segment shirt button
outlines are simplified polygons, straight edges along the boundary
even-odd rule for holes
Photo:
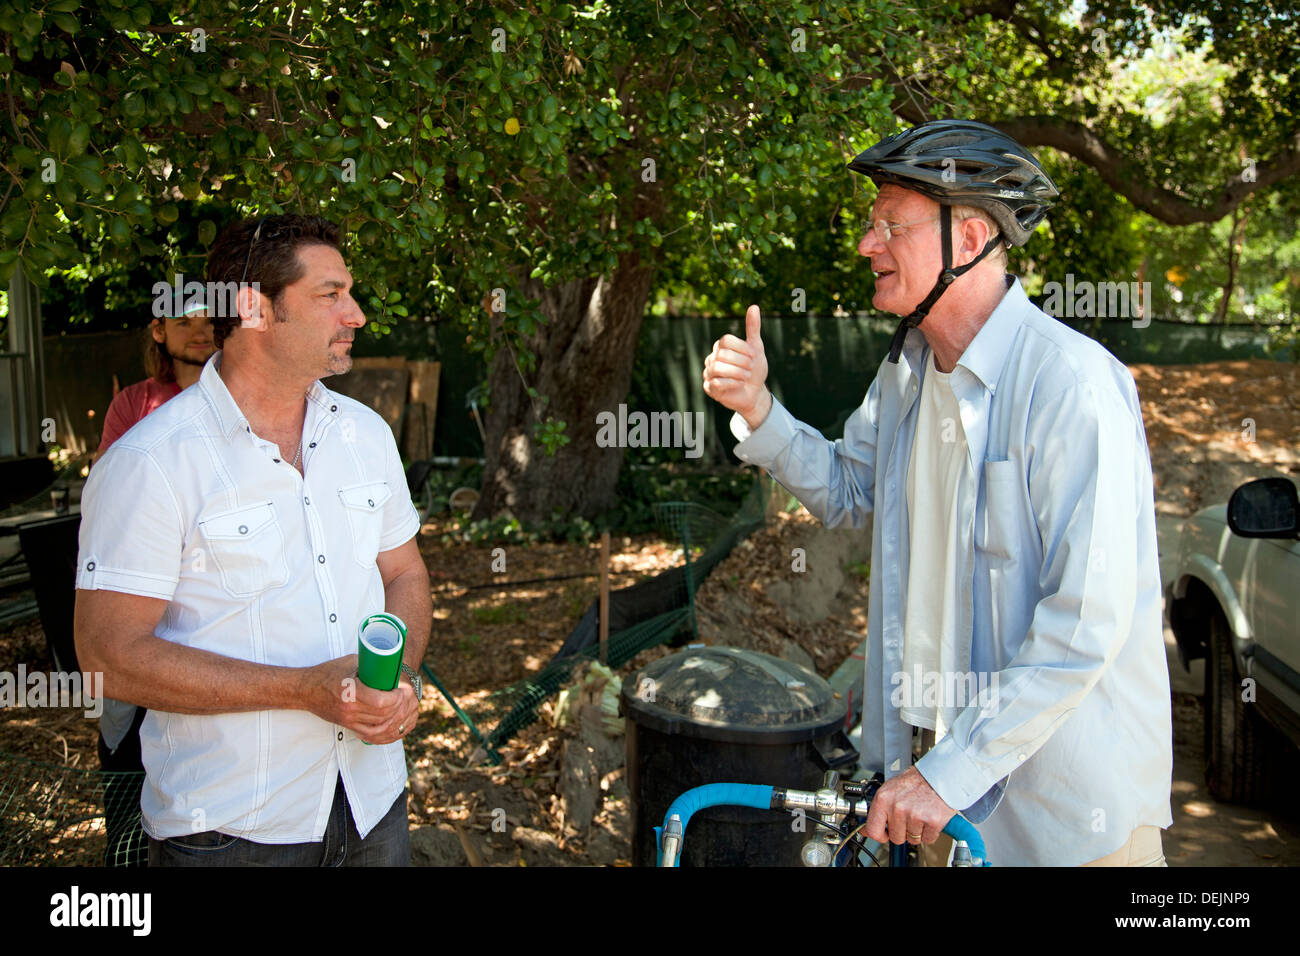
[[[330,408],[331,413],[332,412],[336,412],[337,410],[337,406],[333,404]]]
[[[1018,759],[1023,762],[1027,759],[1025,754],[1022,753],[1018,755]]]
[[[304,501],[306,505],[310,505],[310,498],[308,497],[304,497]]]
[[[368,499],[368,505],[373,508],[375,506],[373,501],[372,499]]]
[[[273,462],[278,464],[281,460],[277,458],[272,460],[274,461]]]
[[[313,441],[309,444],[309,448],[315,448],[317,443]]]
[[[329,621],[334,624],[337,620],[337,615],[332,612],[329,616]]]
[[[318,562],[322,564],[326,563],[325,562],[325,557],[323,554],[318,556]]]
[[[344,740],[343,739],[343,732],[339,730],[337,734],[337,739],[340,741]]]
[[[93,571],[95,567],[95,562],[92,561],[87,563],[86,570],[89,571]]]
[[[248,528],[246,525],[242,525],[237,529],[242,536],[248,533]]]

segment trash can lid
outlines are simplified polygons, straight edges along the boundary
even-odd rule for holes
[[[632,721],[655,730],[721,740],[753,740],[771,737],[771,743],[816,737],[844,721],[847,708],[825,680],[801,665],[756,651],[717,646],[688,648],[644,666],[622,683],[623,709]]]

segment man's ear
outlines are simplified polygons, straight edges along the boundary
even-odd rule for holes
[[[954,224],[960,231],[960,238],[957,244],[957,253],[955,265],[963,265],[974,259],[982,250],[992,235],[990,228],[979,216],[973,216]]]
[[[240,320],[240,328],[247,328],[262,331],[266,331],[269,306],[265,296],[261,293],[257,283],[244,284],[237,290],[236,304]]]
[[[151,333],[154,341],[160,344],[165,343],[165,319],[159,318],[154,318],[151,323]]]

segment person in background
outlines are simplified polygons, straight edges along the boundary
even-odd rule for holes
[[[148,377],[119,391],[108,408],[96,459],[143,418],[198,380],[202,367],[215,350],[210,320],[204,303],[193,303],[178,317],[154,318],[150,329],[153,343],[144,356]],[[139,824],[139,789],[134,778],[108,777],[105,788],[107,841],[105,866],[145,866],[149,844]],[[99,729],[98,752],[102,770],[115,772],[143,771],[139,730],[147,710],[129,703],[105,698]]]
[[[182,390],[197,382],[203,366],[215,350],[210,320],[204,303],[192,303],[180,317],[154,318],[150,329],[154,345],[145,354],[147,378],[123,389],[114,397],[105,416],[104,426],[96,457],[100,456],[129,429]]]

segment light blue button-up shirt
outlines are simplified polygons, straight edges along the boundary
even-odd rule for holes
[[[1028,300],[1017,279],[964,352],[952,374],[977,487],[958,502],[959,519],[973,529],[974,552],[961,555],[963,624],[956,638],[960,654],[995,693],[958,710],[950,731],[916,766],[940,797],[978,824],[995,865],[1080,865],[1118,850],[1138,825],[1170,826],[1172,763],[1170,692],[1163,637],[1151,466],[1136,388],[1129,371],[1099,344],[1045,315]],[[778,404],[752,434],[739,414],[732,418],[738,458],[763,467],[829,527],[862,527],[868,514],[875,513],[862,735],[862,764],[892,777],[911,765],[912,730],[891,700],[901,683],[910,548],[905,491],[920,386],[933,354],[918,328],[908,331],[900,364],[882,363],[862,405],[848,418],[842,439],[832,443]]]

